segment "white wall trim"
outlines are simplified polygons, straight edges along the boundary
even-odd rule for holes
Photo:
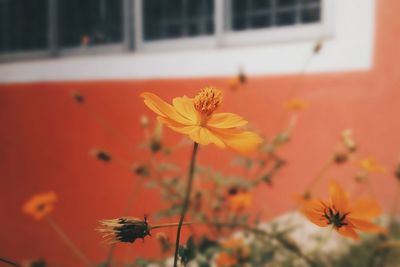
[[[13,62],[0,64],[0,83],[36,82],[47,81],[95,80],[176,78],[221,76],[236,75],[240,65],[248,75],[265,75],[288,74],[299,72],[311,52],[314,45],[317,40],[304,38],[303,40],[245,46],[214,47],[206,45],[200,48],[160,52],[142,50],[137,52],[90,56],[76,56],[37,60],[26,62]],[[324,41],[324,46],[321,52],[310,62],[307,72],[312,73],[366,70],[371,68],[373,60],[374,24],[375,10],[375,0],[335,0],[335,8],[331,9],[333,20],[333,36]]]

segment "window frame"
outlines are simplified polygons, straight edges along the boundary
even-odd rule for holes
[[[163,52],[196,49],[214,49],[224,47],[244,46],[266,44],[282,42],[300,41],[322,39],[331,37],[333,33],[334,0],[321,0],[321,21],[317,23],[284,26],[261,29],[254,29],[239,31],[234,31],[227,29],[228,21],[231,15],[230,4],[231,0],[214,0],[214,33],[210,35],[206,35],[165,40],[144,41],[143,34],[143,24],[144,16],[142,8],[142,4],[144,0],[122,0],[123,4],[122,17],[123,37],[121,43],[97,45],[86,47],[81,46],[77,47],[62,48],[57,45],[57,4],[59,0],[47,0],[49,6],[48,19],[49,23],[47,48],[43,50],[7,52],[0,53],[0,62],[27,60],[52,57],[79,56],[106,54],[114,54],[128,52]]]

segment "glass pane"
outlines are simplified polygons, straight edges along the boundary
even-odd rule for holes
[[[277,13],[276,18],[276,25],[279,26],[286,26],[295,24],[296,20],[296,13],[294,9],[293,10],[285,11],[281,11]]]
[[[150,41],[164,39],[170,39],[208,35],[214,32],[214,0],[143,0],[143,9],[144,23],[143,27],[144,33],[144,41]]]
[[[119,43],[123,41],[123,27],[122,0],[58,0],[58,12],[59,20],[58,22],[59,30],[58,38],[60,47],[89,46],[102,44]]]
[[[43,50],[48,47],[48,0],[0,0],[0,52],[13,52],[22,51]]]
[[[302,10],[301,15],[301,21],[304,23],[311,23],[315,22],[320,21],[320,9],[317,7],[313,8],[306,8]]]

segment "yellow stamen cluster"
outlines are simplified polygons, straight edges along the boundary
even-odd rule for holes
[[[209,116],[222,104],[222,91],[213,87],[205,87],[198,93],[194,99],[194,106],[198,111],[204,115]]]

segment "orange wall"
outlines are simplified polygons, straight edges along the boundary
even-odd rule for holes
[[[194,95],[199,87],[210,84],[226,88],[226,78],[173,80],[85,82],[68,82],[0,85],[0,207],[1,213],[0,242],[0,256],[18,260],[42,257],[54,262],[64,262],[74,267],[79,264],[45,223],[35,221],[21,213],[21,205],[33,194],[53,189],[60,195],[53,216],[91,259],[102,260],[107,252],[95,230],[97,219],[120,217],[132,185],[139,186],[135,177],[126,170],[114,165],[103,164],[88,156],[88,150],[94,147],[101,147],[125,159],[134,162],[141,158],[140,150],[129,150],[125,144],[101,127],[83,108],[72,101],[69,95],[70,90],[78,90],[87,97],[87,104],[97,111],[127,138],[132,146],[143,139],[138,121],[141,114],[153,116],[144,106],[138,94],[143,91],[151,91],[167,99],[183,94]],[[264,187],[256,192],[258,199],[254,211],[266,206],[268,216],[277,215],[293,207],[289,195],[305,185],[313,176],[329,156],[337,141],[338,133],[349,127],[353,128],[362,155],[372,155],[389,168],[387,174],[374,176],[372,181],[379,199],[387,210],[392,200],[394,180],[392,169],[399,158],[400,148],[400,75],[398,65],[400,57],[400,21],[396,12],[400,7],[400,2],[396,0],[377,0],[377,24],[374,67],[371,71],[308,75],[297,85],[296,96],[310,101],[310,107],[302,112],[292,142],[281,154],[290,162],[278,176],[272,189]],[[224,110],[233,110],[249,119],[253,125],[269,136],[276,133],[282,114],[282,104],[297,77],[293,76],[250,77],[245,89],[235,93],[226,90]],[[132,245],[119,245],[117,253],[120,258],[128,257],[154,255],[154,239],[146,239],[145,243],[139,242]],[[150,214],[159,207],[158,196],[155,191],[143,191],[139,197],[140,204],[134,206],[131,214],[140,217],[143,213]],[[201,148],[199,161],[218,167],[225,166],[231,153],[211,147]],[[332,168],[328,176],[337,178],[344,183],[349,184],[356,167],[350,166]],[[178,135],[166,129],[167,141],[172,143],[180,139]],[[182,161],[191,153],[188,149],[178,154]],[[318,187],[324,191],[324,183]],[[275,205],[268,205],[273,200]]]

